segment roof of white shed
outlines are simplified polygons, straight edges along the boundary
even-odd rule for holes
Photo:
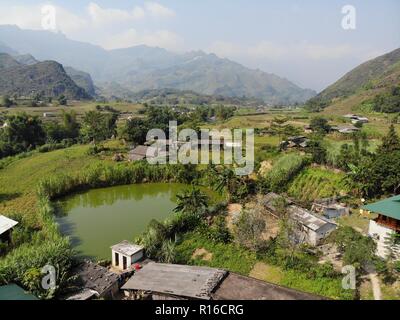
[[[8,218],[2,215],[0,215],[0,235],[4,233],[12,228],[18,224],[18,222]]]
[[[110,248],[114,251],[120,253],[124,255],[131,256],[143,250],[144,248],[141,246],[134,244],[131,243],[125,240],[120,243],[113,246]]]

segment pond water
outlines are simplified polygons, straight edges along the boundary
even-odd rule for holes
[[[176,195],[191,186],[180,184],[161,184],[140,184],[91,190],[84,193],[76,194],[59,201],[63,214],[57,218],[62,233],[70,237],[72,245],[80,255],[100,260],[111,260],[111,246],[123,240],[131,241],[145,230],[151,220],[155,219],[162,221],[171,214],[176,205]]]

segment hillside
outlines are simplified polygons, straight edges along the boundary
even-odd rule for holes
[[[5,69],[17,67],[21,65],[18,61],[8,54],[6,53],[0,53],[0,71]]]
[[[142,46],[108,51],[98,46],[67,39],[64,35],[45,31],[22,30],[14,26],[0,26],[0,41],[17,51],[24,54],[29,53],[41,60],[54,60],[63,64],[88,73],[92,76],[96,84],[100,86],[104,83],[115,83],[122,91],[120,96],[125,94],[123,88],[128,88],[131,92],[136,93],[144,90],[163,89],[189,90],[206,95],[222,95],[228,97],[248,97],[261,99],[270,104],[283,104],[302,103],[315,95],[315,91],[302,89],[288,80],[279,77],[259,70],[252,70],[232,61],[220,58],[213,54],[207,54],[203,52],[191,52],[182,54],[170,52],[164,49]]]
[[[322,109],[326,108],[330,109],[337,108],[341,108],[342,112],[350,112],[355,108],[359,107],[362,103],[372,99],[379,94],[388,93],[395,86],[400,85],[400,48],[389,53],[364,63],[352,70],[343,77],[310,100],[307,104],[311,109]]]
[[[95,88],[93,81],[90,74],[87,73],[79,70],[77,70],[71,67],[64,67],[65,72],[66,72],[71,79],[80,87],[84,89],[89,95],[94,96],[96,95]]]
[[[30,65],[25,65],[21,64],[8,54],[0,54],[0,66],[4,66],[0,70],[0,95],[6,95],[31,96],[35,93],[40,93],[46,96],[53,97],[57,97],[63,95],[70,99],[87,99],[91,97],[82,88],[78,87],[70,77],[66,73],[62,65],[54,61],[48,61],[40,62]]]

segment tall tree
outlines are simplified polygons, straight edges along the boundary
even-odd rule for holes
[[[400,140],[398,135],[394,126],[394,124],[391,124],[388,134],[383,138],[382,143],[382,144],[379,148],[379,152],[382,153],[387,153],[400,150]]]
[[[69,112],[62,111],[63,122],[63,126],[65,130],[66,138],[75,138],[79,136],[79,130],[80,126],[77,120],[77,116],[75,111],[73,110]]]
[[[18,114],[7,117],[7,125],[4,129],[3,127],[1,136],[3,141],[8,143],[15,147],[21,146],[25,150],[30,147],[34,147],[41,144],[45,143],[45,133],[42,124],[41,120],[36,116],[31,116],[24,113]]]
[[[116,126],[116,121],[119,116],[115,113],[102,113],[98,111],[90,111],[85,113],[81,130],[81,134],[85,141],[92,141],[96,142],[108,139],[115,134]]]
[[[150,129],[146,121],[142,119],[138,118],[133,118],[133,119],[126,121],[125,125],[120,128],[119,132],[119,136],[124,139],[128,141],[132,142],[136,144],[142,144],[146,141],[146,137],[149,130]]]
[[[313,131],[320,134],[325,134],[329,132],[331,128],[331,127],[328,122],[328,120],[323,117],[319,116],[313,118],[310,123],[310,126]]]
[[[10,100],[9,96],[5,95],[6,96],[3,96],[0,102],[0,106],[7,108],[11,107],[13,103],[11,99]]]

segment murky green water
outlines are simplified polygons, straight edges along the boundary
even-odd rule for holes
[[[72,196],[60,201],[65,216],[57,218],[62,232],[71,237],[72,244],[79,254],[100,260],[105,259],[111,260],[111,246],[123,240],[132,240],[143,232],[152,219],[163,220],[172,213],[176,205],[176,194],[188,188],[188,185],[180,184],[137,184],[139,185],[120,186],[102,189],[97,189]]]

